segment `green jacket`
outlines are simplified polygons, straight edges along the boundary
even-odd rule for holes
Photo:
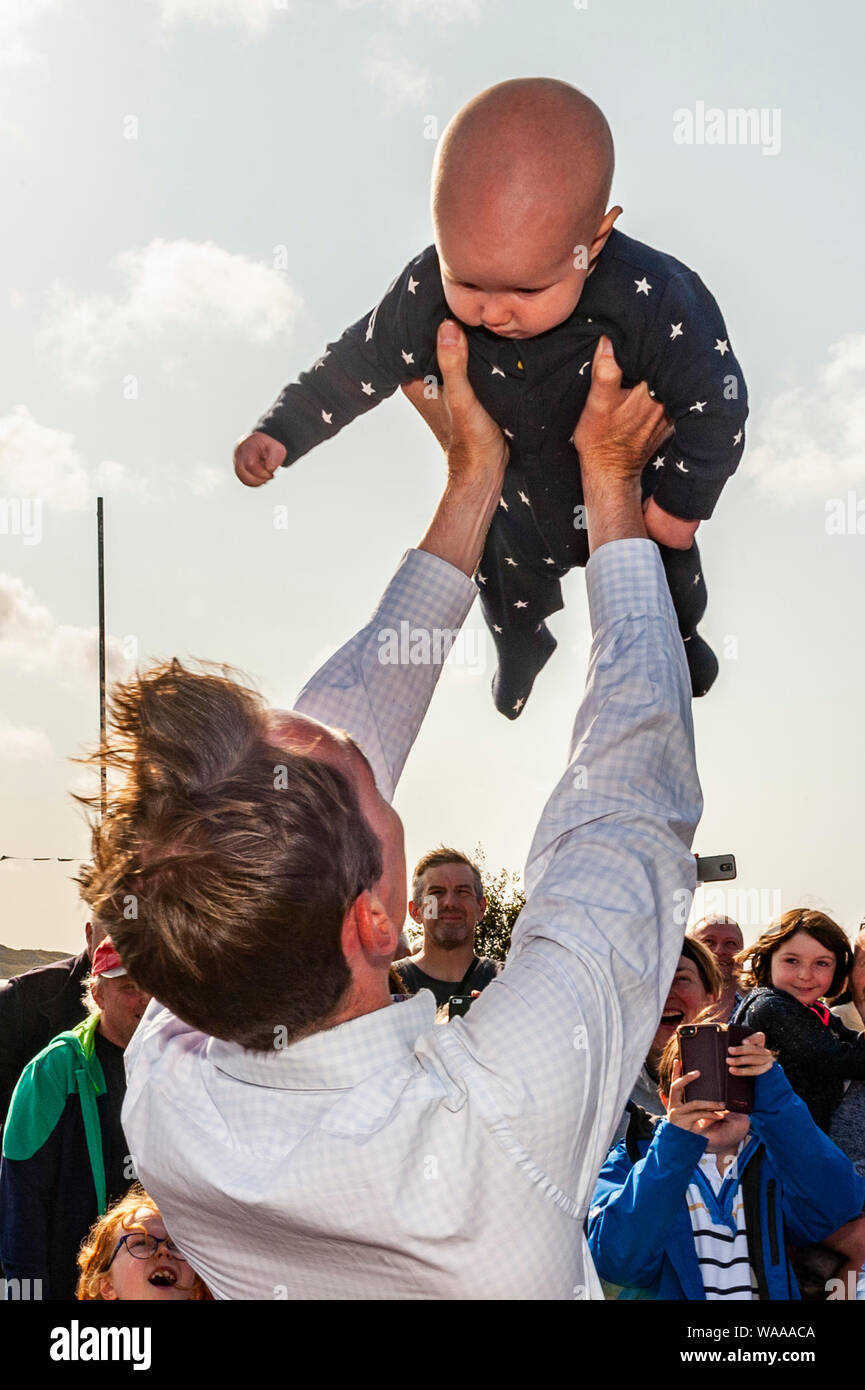
[[[95,1037],[99,1022],[99,1014],[90,1015],[72,1029],[59,1034],[27,1065],[16,1086],[3,1132],[3,1158],[13,1160],[31,1159],[44,1144],[61,1119],[69,1096],[76,1094],[80,1101],[90,1167],[96,1194],[99,1216],[106,1210],[106,1182],[101,1130],[96,1100],[107,1091],[103,1070],[95,1051]]]

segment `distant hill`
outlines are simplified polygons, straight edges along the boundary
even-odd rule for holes
[[[0,979],[7,979],[33,968],[49,964],[53,961],[69,957],[69,952],[34,949],[15,949],[0,945]]]

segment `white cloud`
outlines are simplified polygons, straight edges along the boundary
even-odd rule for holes
[[[753,444],[746,453],[742,472],[753,478],[760,490],[791,504],[801,499],[823,498],[846,488],[861,485],[865,447],[865,333],[847,335],[829,348],[829,361],[817,369],[810,385],[793,387],[778,394],[758,415]]]
[[[479,18],[484,7],[484,0],[339,0],[342,9],[356,9],[374,4],[387,15],[405,24],[416,18],[422,20],[426,27],[432,22],[446,25],[450,23],[475,20]]]
[[[220,28],[234,27],[245,31],[251,37],[259,37],[266,33],[277,15],[294,9],[291,0],[157,0],[162,24],[168,28],[185,22],[198,23]],[[483,9],[483,0],[340,0],[340,9],[351,10],[374,4],[388,17],[405,24],[417,18],[427,25],[431,22],[442,24],[478,19]]]
[[[431,75],[428,70],[395,53],[386,39],[373,40],[371,55],[363,68],[366,79],[381,87],[392,106],[416,105],[424,102],[431,88]]]
[[[86,467],[70,433],[40,425],[23,405],[18,405],[12,413],[0,418],[0,498],[38,498],[60,510],[85,510],[98,493],[117,495],[130,493],[144,499],[148,494],[147,480],[132,476],[124,465],[108,460],[101,462],[92,473]]]
[[[12,413],[0,419],[0,493],[6,497],[39,497],[64,510],[81,510],[87,506],[89,498],[89,477],[71,434],[40,425],[23,405],[19,405]]]
[[[158,0],[162,23],[169,27],[185,21],[202,23],[217,27],[237,27],[247,30],[250,35],[261,35],[267,30],[276,13],[291,8],[285,0]]]
[[[56,0],[2,0],[0,7],[0,69],[8,69],[29,65],[41,57],[30,44],[29,33],[47,11],[55,7]]]
[[[289,326],[301,302],[282,273],[242,255],[232,254],[212,242],[170,241],[156,239],[142,249],[123,252],[115,258],[115,265],[126,285],[119,294],[80,295],[56,282],[49,295],[49,308],[40,336],[40,344],[59,355],[68,384],[79,389],[93,389],[108,359],[130,345],[159,339],[166,331],[187,328],[225,329],[229,334],[259,344],[270,340]]]
[[[103,460],[94,471],[92,481],[93,495],[130,496],[142,501],[153,500],[149,479],[143,476],[137,476],[124,465],[112,460]]]
[[[210,495],[224,486],[227,481],[227,470],[199,463],[195,467],[190,477],[189,484],[190,491],[196,496],[203,497]]]
[[[52,752],[50,741],[43,730],[27,727],[14,726],[4,715],[0,714],[0,760],[5,762],[38,759],[50,756]]]
[[[98,633],[96,627],[84,628],[57,622],[47,607],[40,603],[35,593],[18,578],[0,573],[0,659],[13,663],[19,672],[46,674],[64,686],[95,678],[98,668]],[[129,666],[118,639],[109,636],[107,644],[107,664],[112,678],[128,674]]]

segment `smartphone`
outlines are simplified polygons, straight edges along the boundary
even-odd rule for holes
[[[754,1101],[754,1077],[731,1076],[727,1064],[727,1049],[731,1046],[739,1046],[750,1031],[741,1025],[726,1025],[718,1023],[680,1025],[678,1031],[680,1056],[683,1074],[698,1069],[701,1075],[685,1088],[685,1101],[702,1100],[720,1102],[719,1108],[746,1114],[752,1113]]]
[[[754,1091],[755,1077],[735,1076],[727,1069],[726,1073],[727,1085],[727,1109],[739,1113],[750,1114],[754,1107]],[[728,1024],[726,1028],[726,1046],[740,1046],[746,1037],[750,1036],[754,1029],[739,1025]]]
[[[733,854],[709,856],[694,855],[697,862],[697,882],[709,882],[735,879],[737,875],[736,861]]]
[[[466,995],[453,995],[448,1002],[448,1015],[449,1021],[455,1017],[465,1015],[473,1001],[477,997],[476,993]]]

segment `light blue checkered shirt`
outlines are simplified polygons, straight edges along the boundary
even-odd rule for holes
[[[169,1231],[220,1299],[564,1299],[601,1297],[581,1227],[612,1134],[651,1040],[678,957],[696,870],[689,846],[702,807],[694,754],[689,680],[682,645],[657,550],[650,541],[633,539],[601,546],[586,569],[594,638],[587,688],[576,718],[570,758],[538,824],[526,871],[527,898],[506,967],[463,1019],[435,1027],[429,992],[313,1035],[281,1051],[259,1054],[201,1035],[152,1002],[126,1053],[129,1086],[122,1120],[141,1179],[158,1202]],[[441,671],[435,665],[382,665],[379,632],[406,619],[415,627],[459,628],[475,594],[469,579],[435,556],[414,550],[405,556],[374,617],[306,686],[296,707],[352,734],[366,751],[384,794],[391,797]]]

